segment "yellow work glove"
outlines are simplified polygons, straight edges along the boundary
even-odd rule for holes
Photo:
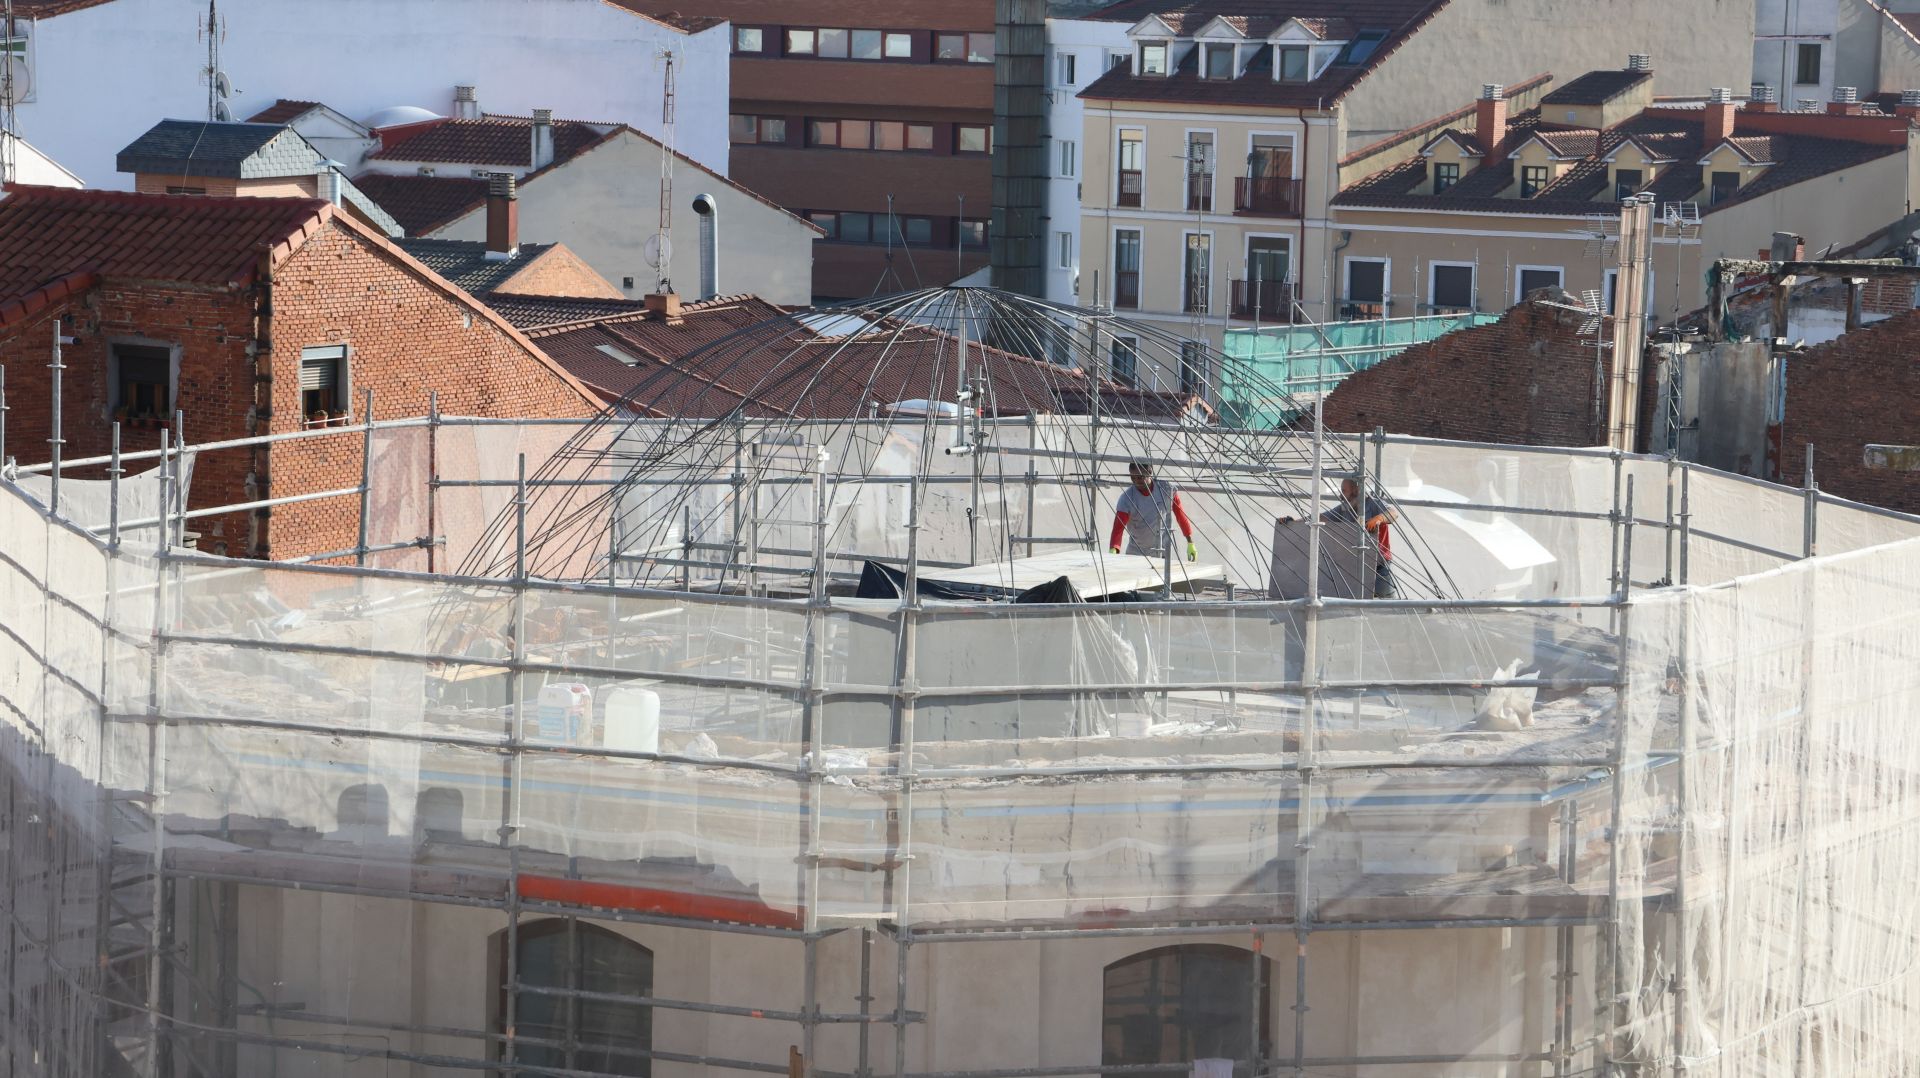
[[[1110,546],[1110,553],[1115,554],[1119,554],[1121,549],[1117,546]]]
[[[1193,541],[1189,540],[1187,544],[1187,555],[1189,562],[1197,562],[1197,550]]]

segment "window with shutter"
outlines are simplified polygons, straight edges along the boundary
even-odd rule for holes
[[[348,414],[346,384],[347,348],[343,344],[302,348],[299,381],[301,396],[301,413],[308,423],[320,423],[346,419]]]

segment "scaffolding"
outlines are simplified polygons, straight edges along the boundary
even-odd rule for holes
[[[430,413],[309,436],[365,440],[364,483],[325,495],[363,507],[353,565],[244,563],[187,548],[182,461],[244,445],[163,447],[145,533],[119,519],[128,454],[63,464],[109,469],[94,482],[27,467],[1,490],[0,784],[5,786],[6,1075],[785,1073],[999,1078],[1187,1072],[1187,1062],[1125,1060],[1129,1027],[1055,1011],[1024,1035],[986,1024],[996,995],[1048,1008],[1039,959],[1096,970],[1131,946],[1225,942],[1248,962],[1241,1030],[1209,1040],[1244,1075],[1919,1074],[1914,874],[1919,867],[1920,521],[1827,496],[1620,452],[1214,430],[1092,417],[1026,417],[992,434],[1016,469],[849,466],[864,454],[984,444],[976,417],[852,418],[794,442],[801,421],[517,423]],[[1305,594],[1270,599],[1267,566],[1222,550],[1217,580],[1112,604],[930,598],[919,582],[1087,532],[1138,456],[1152,455],[1213,527],[1305,508]],[[1390,494],[1432,594],[1373,600],[1339,594],[1358,539],[1319,519],[1337,481],[1370,477]],[[573,961],[585,935],[616,930],[653,948],[643,989],[529,973],[524,935],[550,923]],[[1443,937],[1462,955],[1443,1001],[1352,969]],[[896,557],[906,584],[892,600],[854,595],[855,566]],[[645,1009],[645,1032],[610,1041],[585,1035],[597,1008]],[[1441,1011],[1327,1019],[1367,1001]],[[592,701],[570,714],[543,691],[577,685]]]

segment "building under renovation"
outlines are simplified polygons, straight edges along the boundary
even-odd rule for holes
[[[1920,520],[1659,457],[1321,432],[1306,409],[1277,429],[1234,429],[1153,401],[1191,352],[1152,328],[982,290],[928,292],[735,330],[657,372],[597,421],[512,421],[441,415],[304,432],[366,454],[362,484],[326,495],[360,511],[357,549],[330,565],[231,560],[196,548],[194,522],[233,508],[182,508],[194,461],[250,448],[250,439],[18,467],[0,481],[0,858],[0,1075],[13,1076],[900,1075],[994,1078],[1124,1074],[1418,1078],[1920,1075]],[[1138,512],[1118,554],[1109,532],[1135,462],[1178,490],[1182,514]],[[1102,374],[1122,364],[1144,390],[1123,391]]]

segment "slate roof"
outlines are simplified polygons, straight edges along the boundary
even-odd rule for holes
[[[728,20],[724,17],[684,14],[676,10],[650,12],[645,10],[634,0],[605,0],[611,5],[633,14],[687,33],[697,33],[721,24]]]
[[[593,321],[621,315],[629,315],[644,311],[644,300],[562,297],[523,295],[492,291],[482,297],[483,301],[516,328],[526,331]]]
[[[1651,71],[1615,70],[1601,70],[1586,73],[1552,90],[1541,99],[1541,103],[1548,106],[1559,105],[1566,106],[1601,105],[1618,97],[1653,77]]]
[[[485,242],[415,238],[395,240],[396,244],[427,267],[472,295],[482,298],[556,245],[550,244],[521,244],[515,257],[507,259],[487,259]]]
[[[1427,179],[1427,161],[1419,156],[1364,178],[1344,188],[1333,201],[1335,206],[1404,209],[1442,209],[1499,214],[1542,214],[1582,216],[1604,211],[1613,204],[1604,157],[1630,139],[1674,163],[1660,169],[1653,183],[1645,188],[1658,203],[1697,201],[1703,215],[1829,173],[1902,151],[1900,146],[1794,134],[1734,135],[1734,146],[1771,164],[1730,198],[1708,207],[1698,162],[1717,147],[1703,145],[1701,111],[1654,107],[1600,133],[1584,129],[1593,144],[1586,154],[1533,198],[1502,197],[1516,182],[1515,169],[1510,165],[1474,168],[1441,195],[1423,194],[1415,190]],[[1583,129],[1558,130],[1541,122],[1537,108],[1510,118],[1502,149],[1509,154],[1532,133],[1565,141]]]
[[[1110,69],[1079,95],[1086,99],[1250,106],[1324,107],[1334,103],[1445,6],[1448,0],[1194,0],[1169,8],[1167,0],[1122,0],[1101,13],[1101,18],[1135,21],[1158,14],[1183,36],[1190,35],[1215,16],[1246,19],[1250,36],[1263,37],[1290,18],[1321,29],[1333,40],[1350,40],[1358,33],[1382,32],[1385,36],[1361,62],[1350,62],[1346,50],[1317,78],[1308,82],[1280,82],[1273,79],[1271,49],[1261,49],[1246,71],[1235,79],[1204,79],[1199,76],[1197,50],[1190,50],[1170,76],[1134,76],[1126,64]]]
[[[317,102],[280,99],[273,104],[248,118],[247,123],[261,123],[284,124],[322,106]]]
[[[107,278],[127,278],[223,286],[251,279],[262,250],[303,238],[319,227],[330,207],[322,200],[152,195],[124,192],[16,186],[0,205],[0,297],[13,297],[84,268]]]
[[[113,0],[14,0],[14,13],[16,18],[44,19],[94,7],[111,2]]]
[[[532,119],[488,114],[477,120],[449,119],[369,155],[371,159],[432,163],[490,165],[527,168],[532,166]],[[614,125],[594,125],[578,121],[554,120],[554,163],[564,162],[598,143]]]
[[[282,124],[164,119],[119,152],[115,165],[120,172],[181,174],[238,179],[254,179],[315,174],[326,158],[301,136]]]

